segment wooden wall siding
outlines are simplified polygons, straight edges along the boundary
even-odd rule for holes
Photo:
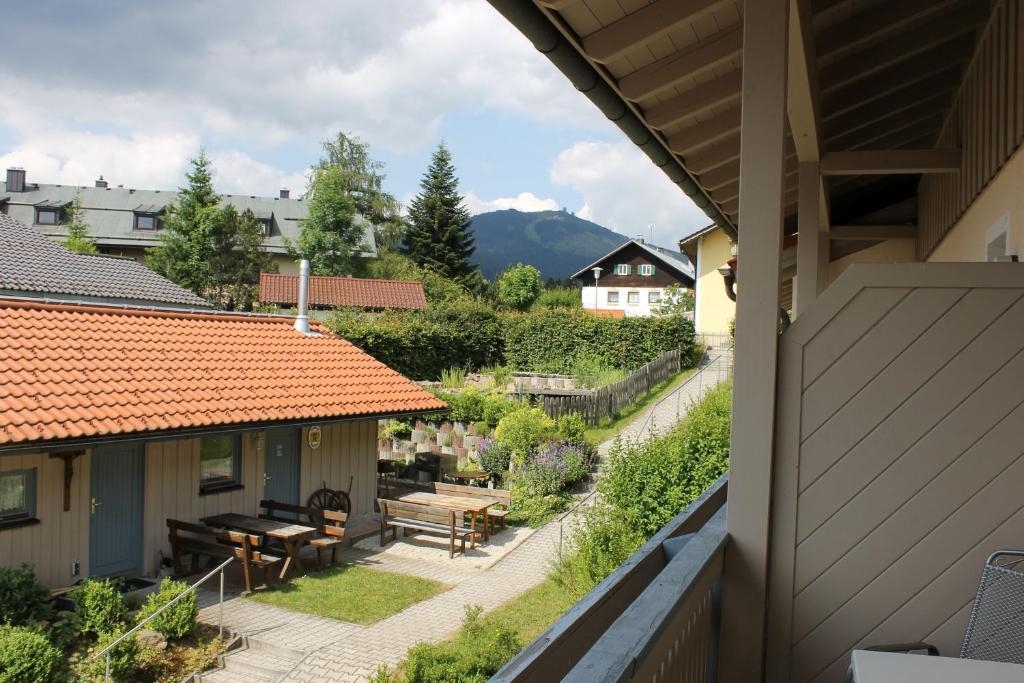
[[[16,528],[0,529],[0,566],[16,567],[23,563],[32,564],[39,579],[49,586],[69,586],[88,571],[89,563],[89,486],[90,458],[88,453],[75,459],[72,483],[71,510],[63,511],[64,465],[62,460],[52,458],[46,453],[0,456],[0,470],[37,468],[37,490],[36,513],[40,523]],[[76,577],[71,574],[71,564],[76,561],[80,564],[82,575]]]
[[[367,514],[373,512],[373,504],[376,493],[377,420],[363,420],[322,425],[322,442],[319,449],[310,449],[308,442],[308,428],[302,429],[302,471],[300,491],[300,500],[304,504],[310,494],[322,487],[325,480],[329,488],[345,490],[349,487],[350,477],[354,477],[350,494],[354,514]]]
[[[1024,6],[1024,0],[997,0],[990,18],[935,147],[962,148],[962,168],[959,173],[930,175],[924,177],[919,186],[919,234],[917,244],[918,258],[923,261],[935,248],[1024,139]]]
[[[937,644],[946,653],[957,654],[985,556],[1000,547],[1020,547],[1024,529],[1024,365],[1024,274],[1016,264],[855,264],[781,337],[769,620],[769,681],[842,681],[850,650],[861,645],[923,640]]]

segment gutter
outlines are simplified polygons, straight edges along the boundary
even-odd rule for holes
[[[525,36],[564,74],[577,89],[585,95],[636,145],[717,225],[735,240],[736,229],[696,182],[690,173],[672,153],[661,138],[654,134],[608,83],[603,76],[559,31],[545,13],[530,0],[487,0],[491,5]]]

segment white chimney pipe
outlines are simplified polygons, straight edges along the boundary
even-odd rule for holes
[[[308,313],[309,262],[307,259],[301,259],[300,264],[298,302],[298,313],[294,325],[295,329],[301,333],[308,335],[310,331]]]

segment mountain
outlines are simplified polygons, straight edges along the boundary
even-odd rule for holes
[[[627,241],[627,237],[604,227],[563,211],[522,212],[511,209],[479,214],[471,219],[477,248],[473,259],[487,279],[493,279],[511,265],[521,262],[538,268],[544,277],[566,278]]]

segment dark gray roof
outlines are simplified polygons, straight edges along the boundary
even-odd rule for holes
[[[183,308],[212,308],[208,302],[157,274],[132,259],[103,255],[80,254],[69,250],[49,239],[37,230],[0,213],[0,293],[9,295],[46,296],[57,298]]]
[[[607,254],[572,275],[570,279],[577,279],[585,276],[593,267],[632,244],[646,252],[659,261],[691,280],[695,279],[695,271],[688,258],[683,254],[653,245],[648,244],[642,239],[632,239],[620,245]]]
[[[159,230],[135,230],[134,213],[159,213],[179,198],[176,191],[138,189],[115,187],[82,187],[70,185],[27,183],[23,192],[8,192],[5,181],[0,180],[0,196],[7,199],[7,214],[27,225],[34,224],[36,208],[50,207],[58,208],[70,205],[77,194],[82,205],[83,217],[89,228],[89,233],[101,246],[143,248],[159,245]],[[271,234],[262,241],[264,249],[273,254],[287,254],[285,239],[298,240],[301,222],[308,217],[308,201],[300,197],[282,198],[224,194],[219,197],[223,204],[233,206],[240,212],[250,208],[258,218],[272,220]],[[357,221],[363,225],[364,233],[360,248],[363,255],[376,256],[376,248],[372,224],[358,216]],[[64,225],[48,225],[43,228],[45,234],[54,239],[62,239],[67,233]]]

